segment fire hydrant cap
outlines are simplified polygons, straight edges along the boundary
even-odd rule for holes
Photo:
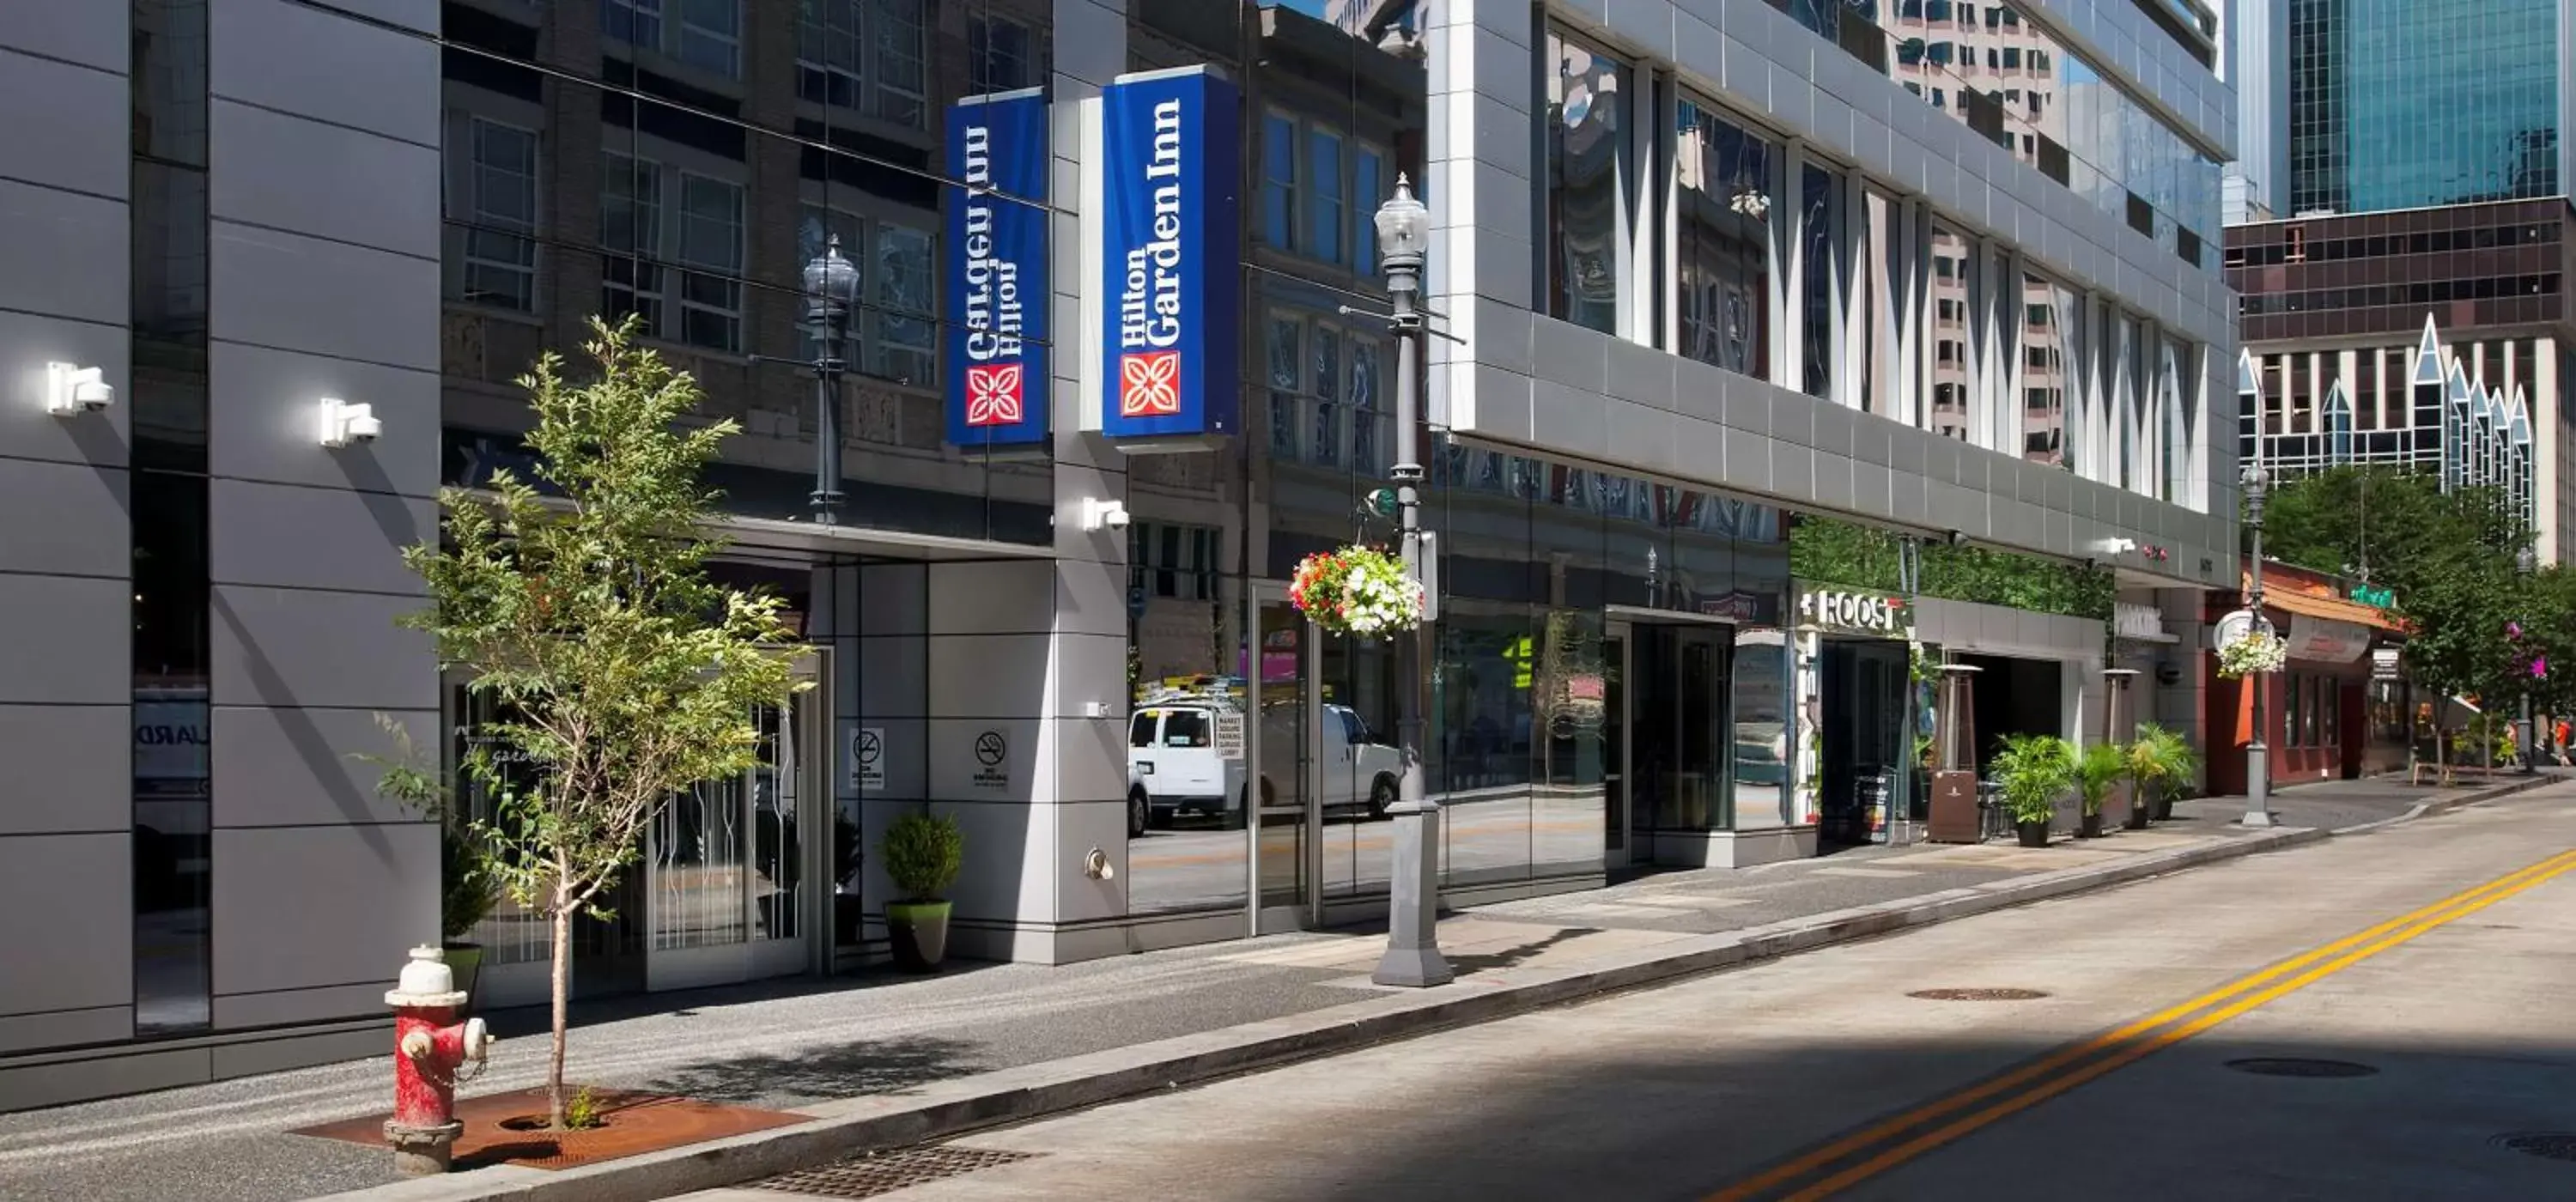
[[[443,949],[424,945],[411,949],[411,959],[401,971],[397,989],[386,993],[386,1001],[390,1006],[429,1008],[462,1006],[468,998],[464,992],[455,990],[452,970],[444,963]]]

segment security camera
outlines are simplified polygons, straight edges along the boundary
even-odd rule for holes
[[[1130,524],[1131,518],[1129,512],[1121,506],[1106,511],[1102,516],[1106,525],[1112,528],[1125,528]]]
[[[347,435],[350,441],[363,443],[375,441],[381,435],[382,425],[381,421],[370,414],[363,414],[350,418],[347,425]]]
[[[102,411],[113,403],[115,389],[103,381],[103,369],[96,367],[81,367],[70,363],[52,362],[47,364],[47,410],[61,416]]]

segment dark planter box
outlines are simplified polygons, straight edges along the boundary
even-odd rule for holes
[[[2019,845],[2026,848],[2045,848],[2049,841],[2050,825],[2047,821],[2039,822],[2021,822],[2016,824]]]

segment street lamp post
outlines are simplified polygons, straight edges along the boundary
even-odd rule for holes
[[[828,237],[826,248],[803,267],[802,281],[807,300],[804,323],[818,341],[817,357],[810,363],[816,379],[817,439],[815,487],[809,498],[818,524],[836,525],[841,500],[840,378],[846,366],[842,354],[847,339],[850,316],[860,285],[858,269],[839,252],[837,234]]]
[[[1398,736],[1402,765],[1397,803],[1389,809],[1396,822],[1388,946],[1371,979],[1380,985],[1422,987],[1447,983],[1455,974],[1437,947],[1436,827],[1440,809],[1427,798],[1422,756],[1423,629],[1417,628],[1396,639],[1398,658]],[[1398,344],[1395,419],[1396,461],[1390,471],[1398,508],[1401,558],[1411,579],[1423,580],[1418,491],[1424,476],[1418,445],[1419,403],[1417,380],[1426,323],[1417,301],[1428,229],[1428,210],[1412,195],[1407,178],[1400,174],[1393,196],[1374,214],[1390,298],[1391,324]]]
[[[2527,775],[2535,772],[2536,745],[2530,694],[2526,683],[2520,699],[2519,739],[2518,748],[2521,759],[2520,771]],[[2517,552],[2516,567],[2519,575],[2528,579],[2536,569],[2536,554],[2527,541]]]
[[[2248,808],[2240,823],[2248,827],[2269,827],[2275,824],[2268,807],[2269,777],[2265,678],[2269,673],[2251,672],[2253,732],[2247,751]],[[2262,540],[2268,475],[2259,460],[2249,463],[2241,475],[2246,504],[2246,523],[2251,535],[2251,566],[2247,598],[2249,614],[2248,636],[2265,632]]]

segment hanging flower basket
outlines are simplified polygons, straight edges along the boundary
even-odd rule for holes
[[[1297,565],[1289,590],[1290,601],[1327,632],[1368,637],[1413,629],[1421,624],[1426,607],[1422,586],[1410,578],[1400,560],[1380,549],[1348,545],[1337,550],[1309,555]]]
[[[2254,630],[2220,647],[2218,670],[2220,676],[2234,679],[2256,674],[2276,672],[2285,667],[2287,658],[2286,641],[2277,636]]]

